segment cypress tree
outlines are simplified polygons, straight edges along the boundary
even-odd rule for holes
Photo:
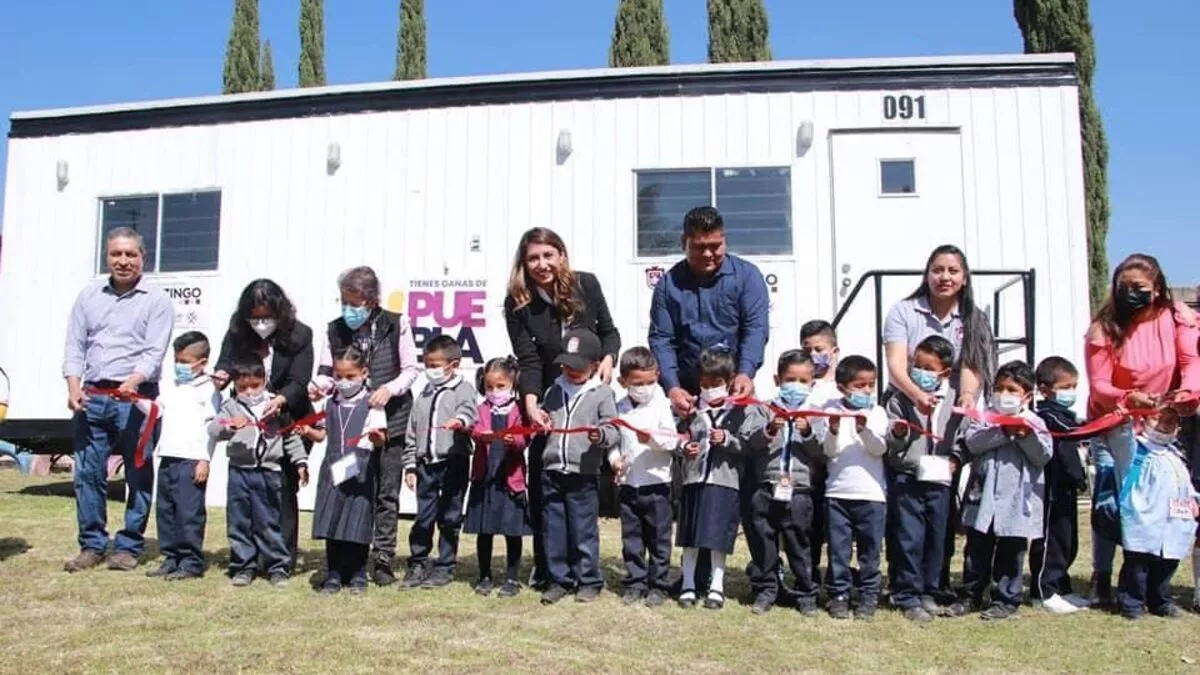
[[[240,93],[258,90],[260,85],[259,54],[259,0],[236,0],[232,25],[225,58],[223,78],[223,93],[228,94]]]
[[[422,0],[400,0],[400,25],[398,31],[394,80],[424,79],[427,75],[427,65],[426,25]]]
[[[1110,211],[1107,186],[1108,149],[1101,118],[1093,93],[1093,79],[1096,63],[1095,49],[1087,0],[1014,0],[1014,15],[1023,35],[1025,53],[1074,52],[1079,82],[1079,109],[1083,155],[1090,296],[1092,311],[1097,309],[1108,294],[1108,265],[1106,243]]]
[[[324,15],[323,0],[301,0],[300,25],[300,36],[301,50],[299,64],[299,87],[325,86],[326,82],[324,51],[325,41],[323,23]]]
[[[773,59],[769,43],[769,23],[763,0],[708,0],[709,35],[708,56],[710,63],[761,61]]]
[[[609,60],[610,67],[625,67],[665,65],[669,64],[669,35],[665,20],[662,0],[620,0],[610,47]]]
[[[261,84],[261,90],[266,91],[270,91],[276,88],[274,67],[273,62],[273,55],[270,41],[267,40],[263,48]]]

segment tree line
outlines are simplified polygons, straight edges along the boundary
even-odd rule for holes
[[[1088,0],[1014,0],[1014,16],[1023,36],[1026,53],[1072,52],[1076,55],[1079,84],[1079,108],[1083,150],[1090,287],[1093,310],[1106,295],[1108,270],[1106,247],[1109,212],[1107,185],[1107,144],[1092,85],[1096,61]],[[707,0],[708,26],[708,62],[716,63],[772,60],[768,15],[763,0]],[[669,65],[669,33],[662,0],[618,0],[608,59],[610,68]],[[260,42],[259,0],[235,0],[233,22],[225,56],[223,93],[229,94],[275,89],[274,65],[270,42]],[[394,80],[422,79],[427,76],[427,51],[424,0],[400,0]],[[324,59],[324,0],[301,0],[299,87],[325,86],[326,82]]]

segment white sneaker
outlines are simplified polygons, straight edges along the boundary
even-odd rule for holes
[[[1051,597],[1043,601],[1042,605],[1045,610],[1051,614],[1060,615],[1071,614],[1082,610],[1081,608],[1074,605],[1058,594],[1056,594]]]

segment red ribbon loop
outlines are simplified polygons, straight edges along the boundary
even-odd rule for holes
[[[103,396],[119,401],[145,401],[149,403],[149,409],[144,426],[137,443],[134,454],[134,467],[140,470],[149,458],[148,453],[152,451],[150,444],[160,416],[159,407],[155,400],[137,393],[127,393],[118,389],[86,387],[85,391],[88,395]]]

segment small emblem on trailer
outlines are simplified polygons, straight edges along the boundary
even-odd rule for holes
[[[647,287],[653,289],[665,274],[665,269],[660,266],[653,266],[647,268],[644,270]]]

